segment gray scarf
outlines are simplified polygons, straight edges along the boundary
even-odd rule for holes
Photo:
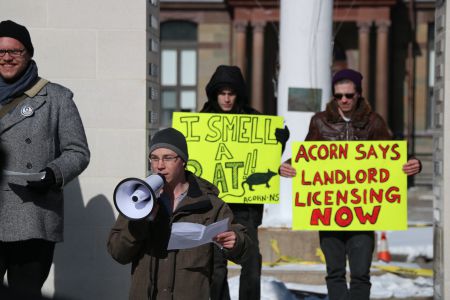
[[[31,60],[28,67],[20,78],[16,81],[12,83],[5,82],[3,78],[0,75],[0,105],[4,105],[13,99],[22,94],[27,90],[35,83],[38,76],[38,71],[36,63],[32,60]]]

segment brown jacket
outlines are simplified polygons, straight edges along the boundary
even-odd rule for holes
[[[234,248],[230,250],[223,250],[227,258],[240,264],[246,257],[250,241],[243,226],[234,223],[232,213],[228,206],[217,197],[217,187],[187,171],[189,184],[188,194],[173,214],[169,216],[164,208],[160,208],[154,221],[130,221],[120,216],[111,230],[108,241],[108,250],[114,259],[123,264],[132,263],[132,280],[130,292],[130,299],[136,300],[153,299],[170,300],[174,299],[193,300],[210,299],[210,284],[212,273],[212,266],[213,244],[211,243],[189,249],[166,251],[170,235],[170,230],[172,222],[192,222],[207,225],[226,218],[230,218],[231,228],[237,235],[237,242]]]
[[[328,103],[325,111],[319,112],[314,115],[311,120],[308,134],[305,139],[307,141],[328,141],[351,140],[391,140],[392,136],[385,122],[380,115],[372,111],[369,104],[363,98],[359,98],[357,107],[354,112],[350,121],[348,123],[339,115],[336,101],[332,100]]]

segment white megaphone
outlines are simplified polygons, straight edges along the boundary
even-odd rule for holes
[[[136,178],[127,178],[121,181],[115,188],[113,196],[114,204],[119,213],[129,220],[139,220],[148,218],[151,219],[152,213],[158,208],[155,202],[158,197],[165,182],[165,178],[159,174],[149,176],[144,180]]]

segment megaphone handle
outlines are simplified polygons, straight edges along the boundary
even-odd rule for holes
[[[155,219],[160,207],[159,203],[156,201],[155,200],[153,208],[151,214],[146,218],[150,221],[153,221]]]
[[[213,240],[212,242],[218,247],[219,247],[220,250],[223,250],[224,247],[219,243]]]

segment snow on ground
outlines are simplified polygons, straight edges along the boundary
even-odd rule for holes
[[[388,248],[391,254],[403,255],[407,256],[407,261],[411,262],[418,257],[424,257],[428,259],[433,259],[433,227],[429,226],[427,227],[414,227],[410,228],[406,231],[393,231],[387,232]]]
[[[433,228],[430,221],[422,221],[421,217],[428,218],[430,207],[421,208],[417,207],[413,210],[419,216],[408,221],[410,226],[407,231],[387,231],[388,249],[392,255],[406,257],[406,263],[396,262],[392,262],[388,264],[401,267],[410,268],[420,268],[420,266],[412,262],[419,258],[433,259]],[[371,276],[372,287],[371,292],[371,299],[396,298],[401,299],[419,297],[432,297],[434,289],[433,284],[433,279],[428,277],[407,278],[390,273],[376,276],[375,274]],[[283,282],[274,277],[263,276],[261,279],[261,300],[295,300],[299,299],[290,291],[301,291],[323,295],[327,294],[325,282],[321,285],[311,285]],[[264,218],[265,224],[285,226],[289,226],[291,215],[289,208],[285,209],[280,206],[273,206],[274,211],[266,211]],[[325,264],[308,265],[303,264],[292,264],[288,265],[277,266],[274,268],[280,268],[280,273],[284,270],[289,271],[298,270],[301,276],[308,276],[308,271],[320,271],[325,272]],[[230,293],[231,299],[238,300],[239,288],[239,276],[229,278]],[[312,297],[302,298],[306,300],[319,299],[328,299],[324,297]],[[373,266],[385,264],[383,263],[374,261]],[[282,220],[287,224],[278,224]],[[414,190],[410,190],[407,192],[414,192]]]
[[[388,273],[380,276],[372,276],[372,281],[371,298],[375,299],[386,298],[399,298],[422,297],[433,297],[433,278],[418,277],[413,279],[400,277],[394,274]]]
[[[419,264],[409,263],[420,257],[433,258],[433,227],[412,227],[405,231],[393,231],[387,232],[388,248],[391,254],[401,255],[407,257],[408,262],[404,263],[400,262],[392,262],[387,265],[391,265],[408,268],[420,268]],[[426,277],[406,278],[390,273],[371,277],[372,286],[371,293],[371,299],[401,298],[428,297],[433,297],[433,279]],[[262,276],[261,281],[261,300],[295,300],[299,299],[289,290],[308,292],[326,296],[327,291],[325,283],[322,285],[310,285],[286,282],[282,282],[274,277]],[[308,271],[321,271],[325,272],[325,264],[290,264],[273,267],[281,272],[286,271],[298,270],[304,276],[308,276]],[[230,295],[232,300],[238,300],[239,288],[239,276],[229,278]],[[373,265],[386,264],[381,262],[374,261]],[[303,299],[327,299],[326,298],[313,297]],[[263,267],[263,269],[270,267]]]
[[[298,300],[289,290],[284,283],[280,281],[273,277],[261,276],[261,300]],[[239,300],[239,278],[240,277],[236,276],[228,279],[228,284],[229,282],[230,296],[231,300]]]
[[[402,298],[425,297],[433,297],[433,282],[432,278],[418,277],[414,279],[405,278],[392,274],[385,274],[380,276],[372,276],[371,299]],[[261,300],[296,300],[298,299],[290,290],[302,291],[320,295],[326,295],[327,290],[325,285],[311,285],[291,283],[285,283],[280,281],[273,277],[262,276],[261,281]],[[232,300],[239,300],[239,277],[236,276],[229,279],[230,296]],[[324,299],[326,298],[310,297],[310,299]]]

